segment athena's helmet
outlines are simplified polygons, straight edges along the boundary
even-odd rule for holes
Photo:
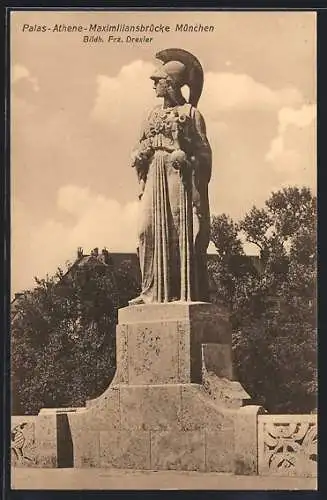
[[[186,84],[190,90],[189,99],[189,103],[196,107],[202,92],[204,79],[202,66],[195,56],[183,49],[178,49],[173,48],[169,49],[164,49],[156,54],[156,58],[160,60],[163,64],[149,77],[154,80],[165,78],[166,79],[170,79],[172,83],[180,88]]]

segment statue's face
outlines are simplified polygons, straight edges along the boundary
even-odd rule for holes
[[[155,90],[157,98],[158,97],[164,97],[168,94],[169,88],[170,87],[168,82],[167,79],[163,78],[161,79],[156,79],[155,78],[153,87]]]

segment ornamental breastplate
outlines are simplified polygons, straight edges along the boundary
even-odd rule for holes
[[[151,147],[155,150],[161,149],[170,152],[178,149],[182,149],[185,151],[191,135],[191,129],[192,123],[190,113],[191,115],[191,107],[188,103],[184,105],[171,108],[155,108],[150,115],[144,131],[146,139]]]

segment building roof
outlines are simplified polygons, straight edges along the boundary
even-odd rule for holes
[[[95,265],[99,266],[119,268],[124,262],[129,262],[131,265],[131,269],[137,279],[140,279],[140,270],[138,257],[137,253],[131,253],[109,252],[104,248],[100,254],[98,248],[93,249],[90,254],[84,254],[80,247],[77,252],[77,258],[65,273],[62,279],[69,277],[72,273],[80,268],[84,268]],[[251,256],[243,255],[241,256],[231,256],[230,261],[232,266],[240,270],[240,272],[249,272],[254,270],[259,273],[262,271],[262,265],[259,256]],[[18,308],[20,298],[31,292],[25,291],[20,293],[16,293],[14,298],[11,303],[11,314],[15,314]],[[207,256],[209,263],[217,260],[219,255],[212,253],[208,253]]]

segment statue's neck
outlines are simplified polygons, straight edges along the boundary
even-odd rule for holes
[[[163,107],[165,108],[169,108],[185,104],[185,99],[180,91],[178,91],[165,96],[164,99]]]

